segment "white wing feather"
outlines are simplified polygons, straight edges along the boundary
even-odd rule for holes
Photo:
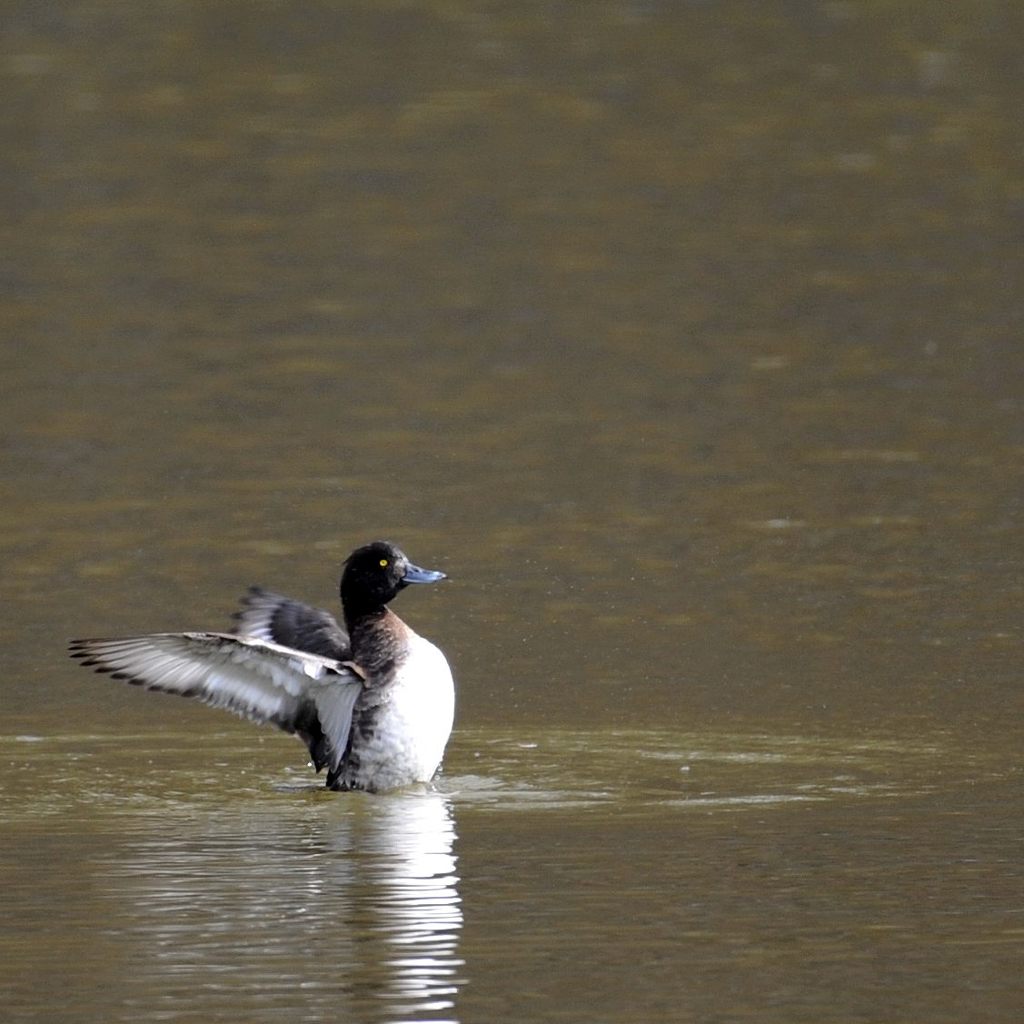
[[[144,688],[193,697],[213,707],[224,708],[258,723],[272,723],[290,732],[302,731],[314,714],[330,744],[330,763],[333,770],[341,762],[347,745],[353,707],[364,686],[360,677],[343,662],[281,646],[266,640],[221,633],[155,633],[135,637],[74,640],[69,647],[70,653],[84,664]]]

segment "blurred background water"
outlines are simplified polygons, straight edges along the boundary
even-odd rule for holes
[[[0,739],[1,995],[7,1020],[1017,1021],[1023,939],[1020,648],[1024,359],[1023,13],[1009,3],[548,2],[26,3],[7,4],[2,48],[0,469],[5,725]],[[377,799],[321,793],[294,739],[84,674],[63,656],[67,636],[226,626],[238,593],[254,582],[333,608],[341,558],[378,535],[453,578],[443,590],[402,596],[396,610],[447,652],[460,686],[457,729],[436,790]]]

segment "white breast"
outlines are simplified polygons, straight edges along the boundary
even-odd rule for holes
[[[454,684],[448,662],[438,647],[414,633],[409,639],[409,652],[390,685],[389,700],[379,708],[374,719],[373,735],[363,738],[358,745],[358,785],[379,790],[394,788],[414,782],[427,782],[432,778],[440,765],[452,727],[454,715]]]

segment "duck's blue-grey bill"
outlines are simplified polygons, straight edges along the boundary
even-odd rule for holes
[[[402,578],[402,582],[407,584],[414,583],[433,583],[447,578],[445,574],[438,571],[423,569],[417,566],[410,564]]]

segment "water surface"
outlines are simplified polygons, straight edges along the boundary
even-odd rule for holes
[[[325,793],[288,753],[299,750],[281,738],[254,743],[244,727],[203,738],[176,732],[21,737],[4,742],[4,760],[21,785],[8,788],[0,811],[10,866],[8,950],[28,968],[12,979],[8,1019],[35,1020],[44,989],[49,1013],[85,1020],[192,1019],[235,1013],[241,999],[251,1019],[453,1020],[510,1016],[544,1020],[564,1000],[586,1019],[719,1019],[709,993],[729,991],[730,1020],[848,1020],[853,997],[866,1015],[914,1014],[905,986],[916,970],[934,971],[927,999],[943,1020],[970,1007],[964,990],[994,983],[1019,950],[1020,917],[1009,910],[1020,882],[1019,835],[1012,813],[996,810],[1011,781],[997,757],[957,749],[947,738],[919,747],[774,736],[536,730],[528,738],[492,730],[462,730],[437,785],[386,797]],[[762,984],[794,985],[785,1010],[766,1004]],[[965,832],[964,817],[982,810],[986,827]]]
[[[0,524],[3,672],[0,688],[0,1004],[11,1021],[381,1021],[1018,1022],[1022,952],[1021,583],[1024,405],[1020,14],[1006,3],[434,3],[190,4],[9,3],[1,56]],[[460,687],[457,730],[437,789],[378,799],[322,793],[293,740],[85,673],[64,656],[66,637],[227,626],[238,594],[253,582],[332,608],[340,562],[354,546],[383,535],[452,580],[429,594],[403,594],[395,609],[448,653]]]

